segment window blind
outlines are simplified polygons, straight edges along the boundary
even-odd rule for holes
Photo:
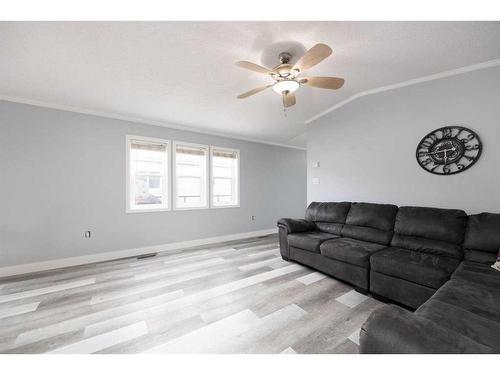
[[[202,156],[206,154],[206,149],[202,147],[191,146],[183,145],[177,145],[176,148],[176,153],[181,154],[200,155]]]
[[[137,140],[131,140],[131,149],[139,150],[158,151],[162,152],[166,151],[167,147],[167,145],[163,143],[158,143],[141,141]]]
[[[220,149],[214,149],[213,152],[213,156],[216,157],[228,158],[233,159],[237,159],[237,152],[233,151],[224,150]]]

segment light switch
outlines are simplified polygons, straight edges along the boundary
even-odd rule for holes
[[[320,162],[318,161],[314,161],[316,162],[312,162],[312,168],[318,168],[320,166]]]
[[[316,177],[312,179],[313,186],[314,185],[319,185],[320,183],[320,179]]]

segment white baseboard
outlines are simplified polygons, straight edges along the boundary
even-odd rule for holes
[[[10,266],[0,268],[0,277],[5,277],[49,270],[99,262],[129,257],[133,257],[154,252],[162,252],[216,243],[261,236],[277,233],[277,228],[270,229],[226,235],[208,238],[177,242],[153,246],[113,251],[89,255],[51,260]]]

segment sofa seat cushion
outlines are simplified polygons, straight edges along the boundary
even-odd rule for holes
[[[448,329],[433,321],[394,305],[387,305],[374,311],[361,328],[360,337],[360,353],[367,354],[463,354],[495,353],[499,351],[480,343],[460,333],[454,329]]]
[[[500,289],[500,271],[495,270],[491,266],[492,263],[488,264],[484,264],[475,262],[463,261],[457,269],[453,274],[451,278],[454,279],[458,279],[478,284],[489,287],[496,288]]]
[[[492,288],[459,279],[452,279],[440,288],[433,296],[431,300],[439,301],[446,304],[455,306],[463,311],[466,311],[493,322],[500,323],[500,290],[496,288]],[[417,312],[418,312],[424,307],[424,303]]]
[[[500,348],[500,323],[491,320],[464,309],[459,306],[449,304],[433,298],[432,298],[419,308],[417,315],[432,321],[442,327],[458,333],[462,335],[470,338],[476,342],[494,348]]]
[[[370,257],[371,269],[379,273],[399,278],[428,287],[436,289],[445,283],[450,277],[453,272],[458,266],[461,261],[452,258],[429,254],[394,247],[390,247],[377,252]]]
[[[320,253],[320,246],[324,241],[340,237],[335,235],[328,233],[317,231],[312,232],[308,232],[289,234],[288,237],[288,241],[290,246],[317,253]]]
[[[321,254],[327,257],[366,268],[369,268],[369,259],[372,254],[386,247],[387,246],[374,243],[348,238],[339,238],[337,239],[327,240],[320,245],[320,250]]]

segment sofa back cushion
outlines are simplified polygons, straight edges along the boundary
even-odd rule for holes
[[[385,245],[389,244],[392,238],[395,219],[398,208],[397,206],[388,204],[360,203],[352,203],[343,228],[341,232],[342,236],[365,241],[373,242]]]
[[[313,202],[307,207],[305,218],[309,221],[315,222],[318,229],[321,231],[334,234],[339,235],[344,224],[351,204],[350,202]]]
[[[394,232],[395,233],[390,246],[398,247],[430,254],[446,256],[458,259],[463,258],[463,252],[461,246],[464,236],[467,217],[464,211],[460,210],[419,207],[400,207],[397,213]]]
[[[467,260],[483,263],[493,263],[500,249],[500,214],[484,213],[468,216],[467,226],[464,244],[465,251],[464,255],[466,261]]]

